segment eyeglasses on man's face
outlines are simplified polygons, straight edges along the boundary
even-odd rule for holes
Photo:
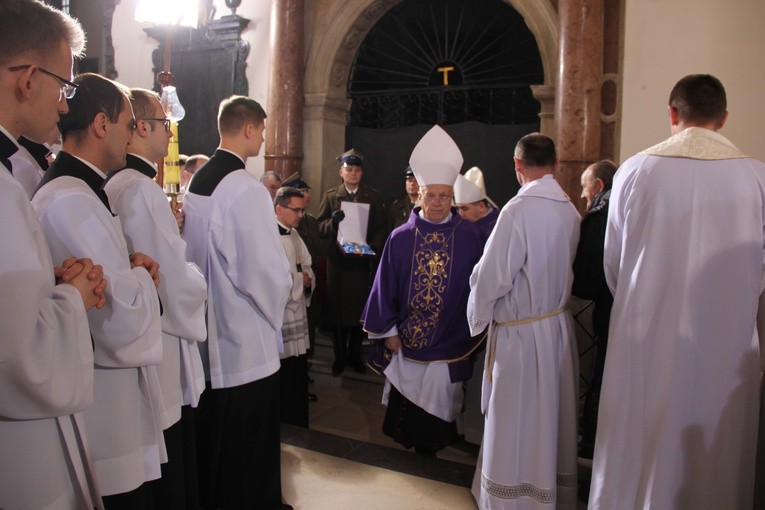
[[[292,211],[299,214],[305,214],[307,210],[307,208],[302,208],[292,207],[284,205],[280,206],[283,207]]]
[[[60,93],[59,100],[63,97],[67,99],[72,99],[78,87],[78,85],[39,66],[37,67],[41,72],[54,78],[60,82]],[[8,70],[14,72],[34,66],[31,64],[14,66],[7,68]]]
[[[433,195],[435,194],[426,193],[423,197],[424,202],[429,204],[434,202],[445,203],[451,203],[452,199],[453,199],[453,195],[445,194]]]
[[[141,119],[138,120],[140,120],[150,122],[159,122],[163,123],[164,129],[166,132],[170,132],[171,128],[171,120],[167,118],[145,118]]]

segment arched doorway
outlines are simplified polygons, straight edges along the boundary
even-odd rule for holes
[[[336,157],[345,147],[347,126],[352,102],[347,93],[352,67],[361,46],[368,34],[386,14],[400,4],[402,0],[346,0],[332,3],[311,3],[307,5],[306,19],[310,19],[305,78],[304,143],[304,173],[311,184],[323,190],[338,183]],[[554,130],[551,113],[554,105],[553,85],[557,80],[558,19],[554,8],[548,0],[503,0],[506,4],[512,6],[533,35],[538,48],[542,69],[542,84],[532,87],[533,95],[540,103],[541,132],[552,134]]]
[[[533,96],[529,85],[543,82],[542,64],[535,38],[518,12],[502,0],[475,0],[469,3],[459,0],[405,0],[389,10],[368,33],[359,47],[351,69],[348,85],[348,97],[352,100],[346,132],[346,146],[352,146],[367,156],[365,182],[379,190],[388,201],[403,192],[402,175],[412,149],[424,132],[433,124],[440,124],[453,136],[462,150],[465,161],[463,171],[478,165],[484,172],[490,196],[503,205],[519,188],[513,169],[512,154],[514,143],[522,135],[539,129],[539,103]]]

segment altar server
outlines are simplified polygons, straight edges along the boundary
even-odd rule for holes
[[[197,342],[206,341],[204,311],[206,296],[206,282],[198,267],[186,261],[186,246],[163,190],[153,179],[156,175],[156,162],[167,155],[168,143],[172,134],[158,95],[146,89],[131,89],[131,103],[136,120],[136,127],[128,144],[127,166],[110,175],[104,187],[111,207],[119,219],[130,251],[149,253],[159,263],[160,281],[158,291],[162,306],[163,359],[157,368],[161,386],[164,407],[161,416],[169,462],[162,464],[162,477],[152,484],[156,505],[161,508],[178,507],[193,508],[198,498],[196,476],[186,478],[184,464],[194,465],[195,451],[191,406],[196,407],[204,387],[204,375]]]
[[[43,142],[60,115],[68,110],[67,100],[75,90],[71,85],[73,56],[80,55],[84,48],[84,34],[79,23],[67,15],[35,0],[4,0],[0,5],[0,20],[14,20],[0,31],[0,197],[0,280],[4,292],[0,296],[0,480],[0,509],[60,509],[103,508],[95,479],[81,413],[91,405],[93,398],[93,356],[86,311],[104,305],[102,270],[89,260],[79,261],[66,257],[58,259],[56,269],[27,193],[13,177],[10,159],[19,149],[17,141],[22,135]]]
[[[87,256],[102,261],[107,282],[106,293],[108,302],[102,310],[91,310],[88,316],[95,358],[94,403],[84,414],[99,483],[106,507],[130,505],[134,508],[144,508],[148,503],[146,482],[160,476],[160,462],[165,457],[158,411],[162,407],[155,365],[162,359],[162,349],[159,310],[156,287],[157,264],[148,256],[136,251],[130,256],[118,219],[113,217],[106,195],[102,189],[106,173],[124,167],[126,150],[135,122],[127,95],[117,84],[98,75],[87,73],[74,78],[78,93],[70,101],[70,111],[60,117],[59,126],[63,139],[63,147],[53,165],[49,168],[32,200],[54,260],[60,260],[72,256]]]

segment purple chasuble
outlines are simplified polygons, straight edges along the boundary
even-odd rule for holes
[[[484,243],[487,241],[492,232],[498,218],[499,212],[496,208],[492,207],[488,214],[477,221],[475,223],[481,232],[482,238]]]
[[[419,362],[448,361],[452,383],[471,377],[471,365],[467,358],[480,344],[481,337],[471,337],[466,317],[466,309],[469,292],[469,277],[482,252],[484,239],[476,225],[461,218],[453,207],[451,220],[444,224],[433,224],[419,218],[420,207],[415,207],[407,223],[394,231],[386,242],[371,291],[361,320],[365,331],[380,335],[396,325],[403,345],[402,352],[407,359]],[[384,339],[373,340],[368,355],[368,364],[377,371],[382,372],[389,362],[391,353],[384,348]]]

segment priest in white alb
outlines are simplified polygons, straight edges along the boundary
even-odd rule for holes
[[[755,328],[759,297],[763,290],[765,250],[765,164],[746,156],[719,132],[728,117],[725,87],[712,75],[689,75],[677,82],[669,97],[670,138],[628,159],[615,174],[608,217],[604,254],[605,277],[614,296],[597,431],[589,508],[602,510],[687,508],[692,509],[752,509],[760,382],[759,346]]]
[[[489,326],[481,408],[486,416],[484,434],[472,491],[481,509],[525,510],[536,509],[576,509],[577,397],[578,357],[571,315],[567,308],[573,278],[572,265],[579,237],[579,214],[553,176],[557,162],[554,142],[545,135],[533,133],[520,138],[515,149],[515,171],[521,187],[516,196],[503,207],[480,261],[474,269],[470,279],[471,290],[467,311],[471,332],[476,335]]]

